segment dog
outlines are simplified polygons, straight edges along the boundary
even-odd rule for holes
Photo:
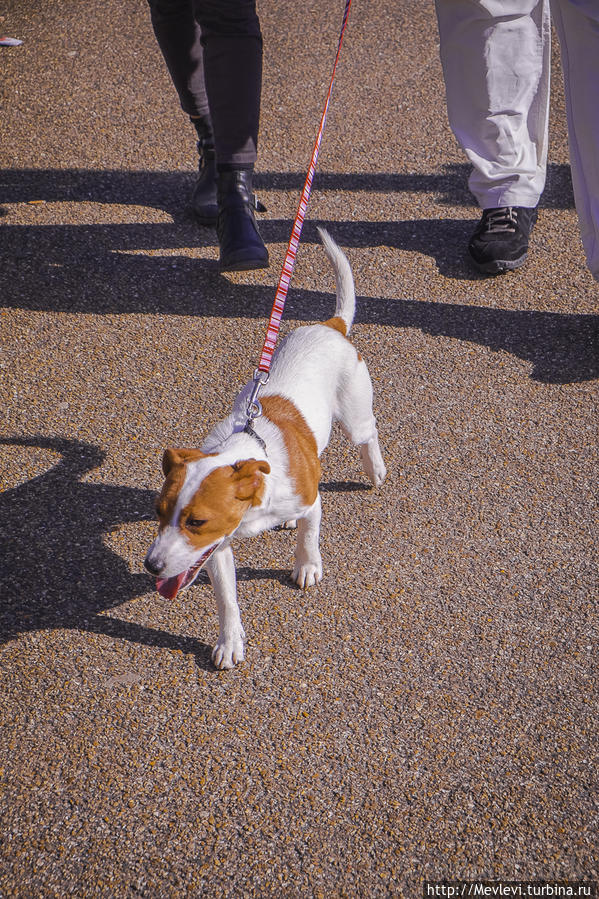
[[[217,669],[230,669],[243,660],[245,636],[236,597],[236,576],[231,540],[250,537],[280,525],[297,526],[297,540],[292,578],[303,589],[319,584],[323,574],[319,544],[321,505],[319,492],[320,456],[329,441],[333,422],[338,421],[345,435],[359,447],[363,469],[375,487],[383,483],[386,473],[372,407],[373,393],[368,367],[347,338],[355,315],[355,291],[351,268],[345,255],[324,229],[319,230],[324,249],[334,269],[336,286],[336,315],[323,323],[298,327],[283,340],[273,356],[269,379],[260,395],[261,415],[248,423],[247,408],[254,383],[247,384],[236,398],[231,415],[216,425],[200,449],[166,449],[162,462],[165,481],[156,503],[159,531],[145,558],[145,567],[156,579],[157,590],[164,598],[173,599],[179,591],[190,586],[205,566],[215,593],[219,618],[219,638],[211,657]]]

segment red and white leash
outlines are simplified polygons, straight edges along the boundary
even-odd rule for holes
[[[268,381],[271,362],[280,329],[282,317],[289,287],[294,268],[299,243],[313,181],[337,67],[352,0],[346,0],[336,55],[324,108],[308,171],[299,203],[281,272],[258,366],[254,373],[254,386],[247,406],[248,427],[256,417],[261,415],[261,406],[257,399],[260,389]]]

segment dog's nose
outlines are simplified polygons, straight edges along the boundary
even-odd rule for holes
[[[146,556],[144,563],[145,568],[150,574],[154,576],[158,576],[164,568],[164,563],[162,562],[153,560]]]

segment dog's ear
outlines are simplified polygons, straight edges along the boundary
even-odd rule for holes
[[[263,494],[265,485],[263,475],[270,472],[270,466],[266,461],[251,459],[236,463],[233,467],[236,484],[236,497],[241,500],[245,501],[250,500],[252,506],[259,505]]]
[[[165,477],[166,477],[174,466],[181,463],[182,460],[176,449],[169,448],[163,453],[162,464],[162,470]]]
[[[201,450],[195,449],[177,449],[169,448],[164,453],[162,461],[162,468],[165,478],[174,466],[188,462],[195,461],[206,456]]]

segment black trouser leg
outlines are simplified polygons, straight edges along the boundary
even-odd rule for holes
[[[183,110],[190,116],[210,119],[210,110],[205,85],[203,55],[200,26],[195,18],[192,0],[148,0],[154,33],[176,90]]]
[[[256,159],[258,136],[262,71],[262,37],[254,0],[148,0],[155,34],[183,109],[188,115],[212,120],[218,166],[227,169],[240,167],[251,168]]]
[[[212,36],[205,39],[205,74],[213,127],[218,169],[253,168],[257,155],[262,65],[262,40],[256,37]],[[231,59],[235,59],[235,78],[231,73]]]
[[[229,169],[242,167],[251,168],[256,162],[262,74],[262,38],[255,0],[195,0],[196,18],[201,28],[204,53],[204,75],[215,137],[217,167]]]
[[[208,224],[218,214],[217,229],[220,247],[220,262],[223,270],[243,270],[268,266],[268,252],[259,234],[253,213],[252,172],[257,153],[262,71],[262,38],[254,0],[148,0],[156,36],[184,110],[192,117],[200,117],[213,128],[216,170],[202,166],[192,201],[199,220]],[[201,146],[205,146],[202,123],[196,123]]]

